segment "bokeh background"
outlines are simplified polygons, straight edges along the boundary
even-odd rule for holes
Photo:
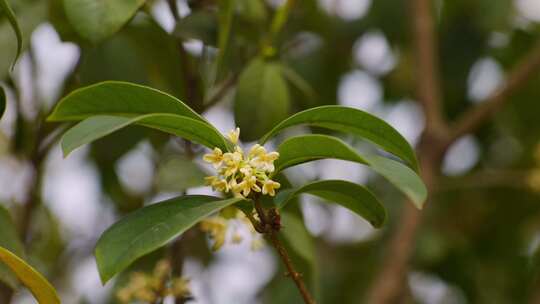
[[[92,252],[97,239],[108,226],[133,209],[183,193],[212,193],[201,184],[206,168],[197,159],[203,149],[156,132],[132,127],[82,148],[64,159],[58,144],[51,140],[62,126],[44,122],[44,116],[61,96],[76,88],[105,80],[125,80],[154,86],[192,104],[193,91],[206,95],[204,84],[195,90],[184,74],[187,64],[197,79],[202,80],[216,51],[212,43],[219,28],[213,21],[212,1],[178,1],[180,19],[189,21],[178,27],[166,1],[150,1],[120,32],[97,44],[90,44],[77,35],[65,17],[60,0],[19,0],[11,2],[26,35],[26,50],[13,71],[9,70],[16,41],[6,19],[0,19],[0,83],[8,93],[8,110],[0,122],[0,204],[8,208],[19,224],[28,218],[26,241],[30,261],[54,283],[65,303],[113,303],[119,279],[101,286]],[[540,73],[536,73],[524,82],[501,111],[477,131],[454,142],[445,155],[437,184],[423,213],[421,226],[416,235],[399,303],[447,304],[452,303],[540,303],[540,289],[537,254],[540,240]],[[278,60],[294,71],[305,81],[289,83],[290,113],[324,104],[339,104],[369,111],[395,126],[413,146],[419,142],[424,126],[424,114],[414,92],[418,76],[414,55],[410,7],[405,0],[298,0],[280,37]],[[441,0],[433,1],[444,116],[452,120],[467,109],[479,105],[506,81],[508,73],[540,40],[540,0]],[[307,229],[315,240],[321,303],[368,303],[366,297],[379,272],[393,257],[387,254],[389,240],[401,228],[399,219],[406,200],[388,184],[358,164],[327,160],[299,166],[286,172],[294,184],[321,178],[339,178],[370,185],[389,210],[389,224],[379,231],[345,209],[320,202],[309,196],[301,198],[301,208]],[[285,277],[271,248],[253,251],[249,244],[250,233],[239,223],[234,227],[248,239],[240,245],[228,244],[213,254],[206,236],[198,231],[191,235],[183,265],[184,275],[190,278],[195,300],[188,303],[209,304],[299,303],[293,284]],[[261,1],[264,16],[239,16],[231,32],[235,50],[227,66],[233,76],[245,68],[272,13],[283,1]],[[236,126],[233,108],[235,81],[214,106],[204,109],[204,116],[224,133]],[[16,292],[13,303],[32,303],[32,297],[23,290]],[[144,267],[164,254],[162,250],[139,262]],[[362,142],[344,138],[360,149],[368,148]],[[194,163],[187,156],[196,153]]]

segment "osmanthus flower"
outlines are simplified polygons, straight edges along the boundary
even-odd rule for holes
[[[152,303],[163,300],[166,296],[173,296],[177,298],[190,298],[191,294],[188,279],[180,277],[175,277],[171,278],[171,266],[169,260],[160,260],[156,265],[152,273],[148,274],[143,272],[135,272],[131,273],[128,283],[122,288],[117,291],[116,296],[120,303],[130,303],[134,301]]]
[[[277,190],[281,186],[278,182],[271,180],[270,176],[275,170],[274,161],[279,158],[279,153],[275,152],[268,152],[263,146],[256,144],[250,148],[248,153],[245,153],[238,143],[240,132],[238,127],[227,134],[228,139],[235,145],[234,151],[225,153],[220,149],[216,147],[210,153],[203,155],[203,160],[213,165],[216,170],[216,175],[206,177],[206,183],[211,186],[215,190],[225,193],[231,193],[236,197],[242,197],[246,198],[253,192],[261,193],[264,195],[274,196]]]

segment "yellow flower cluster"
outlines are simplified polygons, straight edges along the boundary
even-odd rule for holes
[[[200,229],[208,234],[213,241],[212,250],[215,251],[219,250],[226,242],[227,238],[227,231],[232,227],[233,231],[229,241],[233,244],[238,244],[243,241],[243,237],[238,231],[238,226],[234,224],[246,225],[250,229],[252,237],[251,244],[251,249],[255,251],[261,249],[265,243],[254,229],[250,221],[242,212],[235,208],[232,208],[232,211],[227,209],[222,210],[222,214],[210,217],[201,221],[200,224]],[[234,221],[238,223],[230,223]],[[224,212],[230,214],[224,214]]]
[[[128,284],[124,287],[118,290],[116,296],[121,303],[129,303],[133,301],[139,302],[154,303],[158,300],[162,300],[168,296],[173,296],[177,298],[189,298],[191,294],[189,286],[189,280],[182,278],[170,278],[171,268],[169,261],[165,260],[161,260],[156,265],[152,274],[148,274],[140,272],[135,272],[131,274]]]
[[[204,155],[203,160],[213,165],[217,171],[217,175],[206,177],[206,183],[216,190],[226,193],[232,192],[235,197],[247,197],[252,191],[256,192],[260,192],[264,195],[275,196],[275,190],[280,188],[280,184],[270,179],[268,175],[275,171],[274,162],[279,157],[279,153],[275,152],[268,153],[262,145],[255,144],[246,155],[238,144],[238,140],[240,132],[239,128],[237,128],[226,135],[235,146],[234,152],[224,152],[217,147],[210,153]]]

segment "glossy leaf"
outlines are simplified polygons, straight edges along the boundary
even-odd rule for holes
[[[381,119],[366,112],[357,109],[334,105],[332,106],[325,106],[309,109],[298,113],[281,122],[265,135],[261,138],[260,142],[264,143],[272,137],[283,130],[290,127],[300,125],[307,125],[320,127],[348,133],[352,133],[368,140],[386,151],[395,155],[409,164],[415,170],[419,169],[414,151],[407,141],[391,126]]]
[[[23,40],[22,31],[20,27],[16,17],[7,0],[0,0],[0,10],[7,18],[15,34],[17,42],[17,48],[16,55],[13,61],[12,68],[18,59],[21,54],[22,50]]]
[[[0,120],[3,116],[3,115],[5,112],[7,104],[5,90],[0,85]]]
[[[125,217],[104,232],[97,244],[95,252],[98,268],[102,282],[105,283],[116,274],[123,270],[136,260],[141,257],[163,246],[206,217],[226,207],[242,201],[238,198],[224,200],[220,198],[209,196],[194,195],[175,198],[139,209]]]
[[[173,114],[148,114],[132,118],[128,117],[99,115],[88,118],[67,131],[64,135],[61,142],[64,156],[66,156],[75,149],[112,133],[130,125],[136,124],[152,128],[172,134],[203,145],[211,149],[218,147],[224,151],[228,149],[226,140],[221,134],[208,124],[204,122],[190,118]]]
[[[290,138],[283,142],[278,148],[280,156],[275,162],[276,170],[276,174],[286,168],[311,161],[328,158],[337,159],[355,162],[369,166],[373,170],[383,176],[393,184],[410,199],[417,208],[421,209],[428,193],[425,186],[419,176],[411,169],[401,163],[387,158],[376,156],[366,156],[360,154],[348,145],[339,139],[331,136],[321,135],[307,135]]]
[[[0,227],[3,227],[0,230],[0,247],[6,248],[8,250],[19,256],[23,257],[24,255],[23,245],[19,238],[19,236],[15,225],[11,218],[9,212],[5,208],[0,205]],[[17,288],[18,282],[16,278],[13,274],[4,264],[0,263],[0,280],[8,285],[13,288]]]
[[[115,33],[134,16],[137,11],[145,2],[145,0],[122,0],[106,1],[84,0],[64,0],[64,6],[67,17],[70,22],[79,34],[86,39],[94,43],[98,42]]]
[[[235,119],[236,123],[242,130],[241,135],[242,139],[248,141],[252,141],[257,139],[270,129],[278,122],[288,116],[290,99],[287,84],[282,75],[280,65],[266,62],[260,59],[256,59],[249,64],[239,77],[234,107]]]
[[[114,115],[132,117],[146,114],[163,113],[175,114],[188,117],[199,121],[206,122],[206,120],[178,99],[168,94],[149,87],[126,82],[114,81],[107,81],[76,90],[62,99],[48,118],[49,121],[59,121],[82,120],[89,117],[99,115]]]
[[[0,261],[9,267],[9,268],[17,277],[31,292],[40,304],[53,304],[60,303],[60,300],[54,288],[41,274],[19,257],[10,251],[3,247],[0,247]]]
[[[346,181],[338,180],[324,180],[307,184],[297,189],[283,191],[279,193],[275,200],[278,207],[282,208],[292,199],[298,195],[305,193],[317,196],[327,201],[336,203],[352,211],[365,219],[374,227],[378,228],[382,226],[386,219],[386,211],[384,207],[372,193],[366,188],[360,185]]]

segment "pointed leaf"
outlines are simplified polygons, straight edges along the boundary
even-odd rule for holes
[[[38,272],[23,260],[10,251],[0,246],[0,261],[9,267],[18,278],[31,292],[40,304],[52,304],[61,303],[53,286]]]
[[[223,136],[213,128],[206,123],[183,116],[171,114],[148,114],[133,118],[118,116],[110,116],[102,115],[90,117],[76,125],[65,133],[62,139],[61,143],[64,154],[66,156],[75,149],[112,133],[130,125],[136,124],[160,130],[189,140],[204,145],[209,148],[218,147],[224,151],[228,149],[227,142]]]
[[[218,197],[195,195],[193,196],[185,196],[172,199],[142,208],[126,216],[103,233],[96,246],[95,253],[98,268],[102,282],[105,283],[117,273],[122,271],[137,259],[163,246],[206,217],[226,207],[244,200],[237,198],[224,200]]]
[[[396,161],[382,157],[376,156],[366,156],[360,154],[348,145],[339,139],[331,136],[321,135],[304,135],[290,138],[283,142],[278,148],[280,156],[275,162],[276,169],[275,174],[289,167],[311,161],[328,158],[357,162],[368,166],[373,170],[381,175],[393,184],[410,199],[417,208],[421,209],[427,196],[427,191],[421,179],[413,170],[402,164]]]
[[[0,86],[0,120],[5,112],[6,108],[6,95],[4,90],[3,87]]]
[[[2,12],[7,18],[12,27],[16,37],[17,43],[17,50],[16,55],[13,61],[12,68],[12,70],[14,66],[21,54],[22,50],[23,40],[22,31],[16,18],[16,17],[7,0],[0,0],[0,8]]]
[[[53,112],[48,118],[49,121],[65,121],[82,120],[89,117],[99,115],[114,115],[132,117],[146,114],[161,113],[166,113],[175,114],[187,117],[204,122],[207,121],[178,99],[170,95],[155,89],[149,87],[126,82],[114,81],[107,81],[76,90],[61,100]]]
[[[346,181],[338,180],[325,180],[307,184],[297,189],[280,192],[276,197],[275,201],[279,208],[283,208],[290,200],[299,195],[304,193],[317,196],[327,201],[336,203],[352,211],[367,220],[373,227],[378,228],[382,226],[386,219],[386,211],[384,207],[372,193],[366,188],[360,185]]]
[[[305,125],[316,126],[338,131],[355,134],[370,141],[386,151],[395,155],[409,164],[413,169],[417,170],[418,166],[415,154],[412,148],[402,135],[391,126],[381,119],[366,112],[357,109],[334,105],[332,106],[325,106],[309,109],[298,113],[281,122],[265,135],[261,138],[260,142],[264,143],[272,137],[283,130],[290,127],[300,125]]]
[[[94,43],[98,42],[110,36],[116,32],[133,17],[136,12],[145,2],[145,0],[121,0],[107,1],[85,0],[63,0],[66,13],[68,19],[78,33],[83,37]]]
[[[24,256],[23,245],[19,238],[16,227],[10,216],[9,212],[5,208],[0,205],[0,226],[3,229],[0,229],[0,246],[3,247],[17,255],[22,257]],[[14,289],[19,284],[16,278],[13,274],[4,264],[0,263],[0,281],[2,281]]]
[[[239,78],[234,107],[235,119],[236,123],[242,131],[241,136],[243,140],[250,141],[256,140],[281,120],[287,117],[289,110],[290,99],[287,84],[282,75],[280,65],[273,63],[268,63],[260,59],[254,59],[242,73]]]

